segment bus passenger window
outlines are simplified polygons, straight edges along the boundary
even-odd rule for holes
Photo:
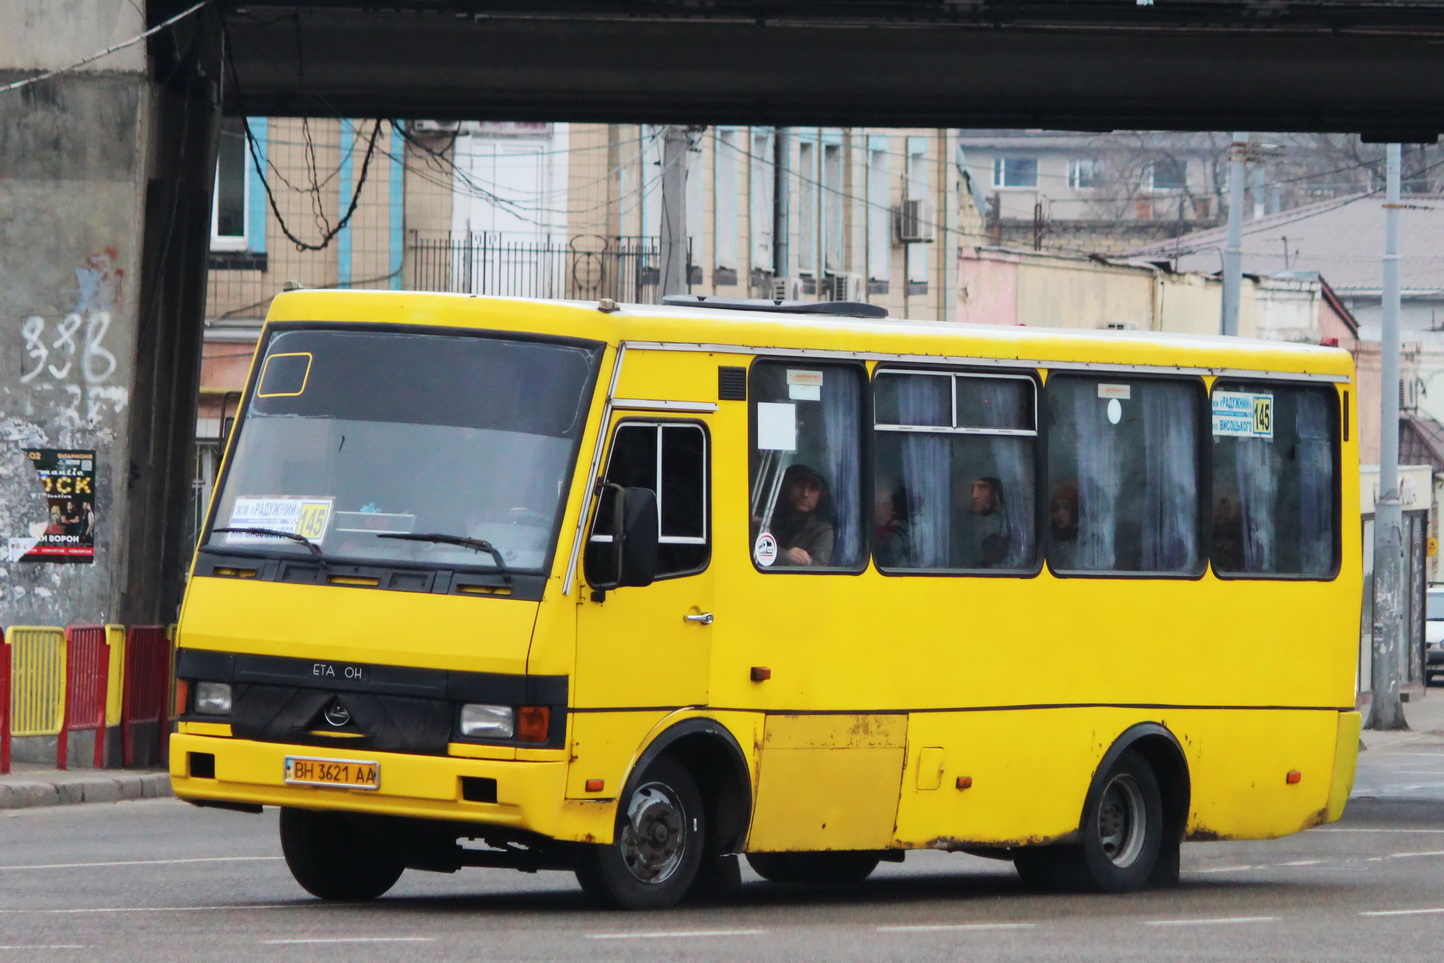
[[[710,555],[708,504],[707,437],[703,427],[697,424],[624,422],[616,428],[605,476],[607,484],[652,489],[657,495],[659,519],[658,579],[697,572],[706,568]],[[611,502],[604,498],[599,504],[591,541],[610,539],[615,522],[610,516]]]
[[[1335,477],[1338,446],[1336,403],[1333,390],[1254,383],[1220,381],[1215,385],[1212,400],[1212,563],[1216,572],[1233,575],[1277,575],[1322,578],[1333,574],[1337,560],[1338,518]]]
[[[945,371],[880,371],[874,380],[875,430],[873,543],[875,563],[884,570],[1029,571],[1036,565],[1035,506],[1036,383],[1029,377],[970,375]]]
[[[753,562],[767,570],[852,569],[861,567],[865,545],[861,480],[861,369],[856,366],[769,361],[756,363],[751,370],[749,391],[753,431],[750,464],[750,510]]]
[[[1199,426],[1202,408],[1201,383],[1115,376],[1096,378],[1057,374],[1048,379],[1046,394],[1049,423],[1046,552],[1052,570],[1062,572],[1122,572],[1197,575],[1202,567],[1199,509]]]

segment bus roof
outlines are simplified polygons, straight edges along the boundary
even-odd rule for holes
[[[903,356],[911,360],[983,361],[1010,365],[1134,365],[1211,370],[1235,370],[1315,375],[1337,380],[1353,378],[1353,359],[1345,350],[1289,342],[1167,332],[1099,330],[768,313],[666,305],[619,304],[604,312],[597,302],[488,297],[430,292],[299,290],[279,294],[272,302],[267,321],[402,324],[522,332],[587,339],[612,344],[686,347],[728,353],[801,352],[869,359]]]

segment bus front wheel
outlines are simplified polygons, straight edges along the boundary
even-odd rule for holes
[[[1122,753],[1090,793],[1080,828],[1082,840],[1078,845],[1018,849],[1014,858],[1020,876],[1033,888],[1043,890],[1089,890],[1107,892],[1126,892],[1142,889],[1154,880],[1163,844],[1162,797],[1156,774],[1144,756],[1130,749]]]
[[[344,816],[338,814],[288,808],[281,808],[279,824],[282,850],[287,865],[296,881],[306,890],[318,898],[337,901],[360,901],[376,899],[392,887],[405,869],[404,863],[360,830]]]
[[[701,796],[691,775],[680,765],[665,757],[653,762],[621,802],[612,844],[586,846],[577,861],[576,876],[586,894],[606,906],[624,909],[659,909],[673,906],[684,897],[697,876],[703,855],[705,820]]]

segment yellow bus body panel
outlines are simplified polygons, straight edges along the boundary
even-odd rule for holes
[[[586,338],[606,345],[542,602],[193,577],[187,592],[178,644],[199,649],[468,671],[569,676],[566,748],[534,750],[453,743],[445,756],[363,753],[226,738],[219,725],[184,721],[172,745],[172,778],[182,798],[469,820],[595,843],[611,841],[619,794],[652,743],[678,724],[705,718],[723,726],[742,751],[753,798],[748,850],[953,847],[1066,840],[1076,833],[1088,785],[1113,742],[1134,724],[1153,723],[1176,737],[1191,776],[1186,832],[1196,839],[1274,837],[1341,816],[1356,764],[1358,715],[1353,711],[1361,581],[1356,403],[1348,354],[1280,343],[838,318],[774,318],[761,314],[634,306],[603,313],[592,305],[393,292],[285,293],[274,300],[269,320],[381,323]],[[892,577],[869,568],[856,574],[763,573],[752,564],[748,490],[749,404],[718,400],[718,368],[819,349],[868,362],[1010,363],[1044,376],[1050,365],[1139,365],[1201,379],[1314,375],[1349,393],[1339,484],[1342,555],[1335,579],[1315,581],[1196,578],[1057,578],[1045,568],[1033,577]],[[578,527],[611,426],[626,419],[700,421],[710,434],[711,560],[704,573],[609,592],[596,602],[580,573],[568,583]],[[286,786],[281,769],[287,754],[379,760],[383,785],[375,792]],[[465,803],[458,788],[463,775],[497,779],[498,803]],[[189,753],[214,754],[217,779],[190,777]],[[698,599],[717,620],[706,627],[681,621]],[[615,407],[604,425],[607,390],[615,372]]]

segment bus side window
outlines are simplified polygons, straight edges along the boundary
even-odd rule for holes
[[[710,556],[708,477],[708,438],[703,426],[691,423],[624,422],[616,427],[604,481],[626,488],[650,488],[657,496],[659,519],[658,579],[690,574],[706,569]],[[616,524],[610,515],[612,502],[602,498],[590,542],[609,540]]]
[[[1048,379],[1045,394],[1049,419],[1046,553],[1053,571],[1153,573],[1198,576],[1203,566],[1200,514],[1200,428],[1204,394],[1198,381],[1133,378],[1124,375],[1095,377],[1056,374]]]
[[[1261,383],[1219,381],[1213,391],[1212,561],[1215,572],[1236,575],[1263,575],[1327,578],[1334,572],[1338,553],[1338,518],[1336,475],[1339,418],[1332,390]]]
[[[749,383],[752,428],[750,504],[751,543],[754,563],[764,571],[859,570],[864,563],[865,538],[861,479],[863,370],[861,366],[761,360],[752,366]]]

